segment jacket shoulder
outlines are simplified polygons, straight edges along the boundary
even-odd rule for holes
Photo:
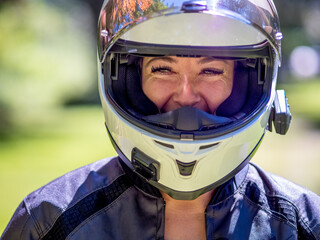
[[[263,170],[255,164],[250,163],[246,180],[242,186],[242,190],[246,196],[254,203],[257,204],[277,217],[282,219],[295,227],[299,233],[300,236],[310,236],[304,239],[320,239],[320,196],[307,189],[281,177]]]
[[[13,239],[39,239],[46,235],[59,218],[66,210],[70,209],[79,204],[84,199],[90,200],[95,193],[102,189],[105,193],[107,187],[111,185],[119,179],[124,173],[117,157],[103,159],[70,172],[56,179],[28,195],[19,206],[13,216],[2,236],[2,240]]]

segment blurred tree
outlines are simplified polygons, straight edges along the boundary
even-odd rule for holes
[[[279,14],[280,20],[281,30],[283,34],[282,47],[282,53],[283,57],[282,66],[280,69],[279,74],[280,75],[279,80],[281,82],[290,82],[292,77],[290,73],[289,58],[291,53],[297,46],[319,44],[311,38],[307,31],[306,22],[307,17],[310,15],[310,9],[319,9],[319,0],[274,0],[276,6]],[[315,25],[319,25],[316,22]]]
[[[8,131],[8,127],[37,121],[46,116],[48,110],[55,108],[75,99],[80,98],[93,88],[96,81],[93,77],[96,71],[95,53],[92,49],[92,39],[86,32],[84,16],[88,15],[85,8],[78,7],[73,13],[77,16],[81,15],[82,22],[75,21],[67,14],[54,6],[50,6],[39,0],[33,1],[23,1],[1,5],[0,18],[0,73],[0,134]]]
[[[0,8],[7,4],[14,4],[19,2],[20,3],[25,1],[27,0],[1,0],[0,3]]]
[[[104,0],[67,0],[69,1],[61,0],[46,0],[46,3],[58,8],[74,22],[79,30],[86,34],[86,38],[89,39],[89,50],[91,54],[89,61],[95,64],[96,62],[96,55],[97,23],[102,4]],[[76,98],[71,99],[66,103],[67,105],[74,104],[100,104],[97,83],[97,73],[98,72],[94,71],[91,78],[92,88],[83,95]]]

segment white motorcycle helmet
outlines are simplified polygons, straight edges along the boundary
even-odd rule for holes
[[[99,17],[98,44],[99,90],[109,136],[119,155],[127,165],[152,185],[176,199],[189,200],[215,188],[230,179],[242,169],[253,156],[260,144],[267,129],[271,130],[272,121],[278,134],[286,134],[291,118],[284,91],[276,91],[277,72],[281,59],[280,43],[282,36],[279,27],[278,15],[272,0],[209,0],[205,1],[149,0],[105,0]],[[183,107],[167,113],[161,113],[142,91],[139,60],[146,56],[167,56],[190,57],[210,56],[219,59],[230,59],[236,61],[232,93],[219,107],[215,115],[190,107]]]

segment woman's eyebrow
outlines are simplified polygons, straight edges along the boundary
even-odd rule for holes
[[[163,56],[161,57],[152,57],[148,62],[147,60],[146,67],[147,67],[153,62],[159,60],[168,61],[166,62],[173,63],[177,63],[177,60],[176,60],[169,56]]]

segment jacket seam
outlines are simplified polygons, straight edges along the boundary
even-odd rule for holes
[[[316,239],[320,239],[320,231],[318,235],[316,235],[316,234],[310,226],[309,223],[309,221],[305,221],[304,217],[302,217],[301,210],[301,209],[296,206],[296,204],[289,199],[288,200],[285,196],[279,195],[273,195],[273,196],[266,194],[266,192],[258,187],[258,188],[265,196],[269,197],[273,197],[280,198],[286,201],[292,205],[295,210],[296,214],[298,219],[296,220],[297,224],[299,222],[303,223],[304,227],[304,229],[308,232],[310,236],[314,237]],[[247,179],[246,182],[252,182],[251,180]],[[256,167],[254,164],[255,169],[256,171]],[[275,181],[277,181],[273,179],[274,178],[271,178]]]
[[[246,196],[245,192],[243,188],[247,186],[248,184],[248,183],[252,182],[251,180],[247,179],[246,181],[245,179],[243,186],[242,184],[240,193],[241,194],[253,205],[260,208],[266,212],[270,214],[272,214],[273,217],[278,218],[282,221],[285,222],[284,220],[279,217],[278,217],[273,214],[277,212],[265,207],[254,202],[247,196]],[[267,198],[280,198],[286,201],[291,204],[294,208],[296,213],[298,213],[296,206],[290,201],[282,196],[274,195],[268,195],[264,190],[259,187],[257,187],[262,194]],[[278,213],[281,214],[289,223],[291,225],[296,229],[297,229],[294,225],[289,222],[288,218],[283,215],[284,214]]]
[[[244,198],[248,201],[249,204],[257,208],[262,210],[269,215],[269,217],[273,218],[279,221],[292,227],[297,231],[298,231],[297,227],[293,224],[282,214],[280,215],[284,217],[283,218],[279,217],[274,214],[276,212],[272,210],[264,207],[260,205],[255,203],[256,202],[251,201],[251,199],[247,197],[247,196],[243,194]],[[285,218],[286,220],[282,219]]]
[[[20,232],[20,239],[22,239],[22,235],[26,227],[26,225],[30,218],[32,219],[31,215],[29,213],[29,215],[25,222],[24,223],[22,228]],[[36,230],[36,225],[35,228]],[[37,231],[38,233],[38,230]]]
[[[163,239],[161,238],[160,238],[159,234],[161,227],[162,222],[160,222],[160,220],[163,221],[164,216],[163,211],[163,209],[159,214],[159,208],[161,207],[159,203],[159,200],[156,200],[157,211],[156,222],[157,224],[155,230],[155,235],[157,240]],[[160,225],[160,226],[158,225],[159,223]],[[166,205],[161,205],[164,206]]]
[[[26,228],[27,222],[31,219],[34,223],[34,227],[38,235],[38,239],[40,239],[41,233],[41,228],[40,228],[38,223],[35,217],[31,212],[27,206],[27,204],[24,198],[23,202],[25,206],[25,208],[28,214],[28,216],[25,222],[24,223],[22,228],[20,232],[20,239],[24,239],[22,237],[22,235]]]
[[[78,231],[83,226],[88,222],[99,216],[104,213],[105,213],[115,204],[122,199],[125,192],[132,190],[133,186],[131,186],[123,192],[122,191],[121,195],[117,198],[111,203],[105,207],[101,209],[100,210],[89,217],[74,229],[66,238],[66,240],[69,239],[75,235]]]
[[[241,183],[238,188],[237,188],[228,196],[216,202],[212,203],[211,203],[207,206],[215,206],[225,201],[227,201],[231,198],[234,198],[237,193],[242,194],[241,187],[241,185],[244,183]],[[215,194],[214,192],[213,196]]]
[[[63,210],[58,214],[57,213],[52,223],[52,224],[45,229],[40,236],[43,237],[47,235],[45,234],[49,234],[48,233],[52,228],[61,215],[63,215],[64,212],[69,209],[76,205],[77,203],[85,198],[91,194],[99,190],[111,185],[115,181],[120,177],[124,175],[124,173],[120,175],[118,175],[111,180],[110,180],[109,184],[102,184],[91,190],[91,191],[79,196],[79,198],[70,205],[64,208],[60,208]]]
[[[319,234],[318,237],[316,236],[312,229],[313,228],[310,228],[309,224],[308,224],[301,218],[299,218],[299,222],[301,222],[304,227],[304,228],[309,234],[311,236],[315,239],[319,239]]]
[[[117,175],[114,177],[110,179],[108,184],[105,184],[103,183],[97,186],[90,191],[87,192],[81,195],[76,199],[78,200],[73,201],[73,203],[64,208],[62,208],[63,210],[64,211],[76,205],[77,203],[91,194],[96,191],[106,187],[112,185],[114,181],[115,181],[120,177],[124,175],[124,173],[122,169],[122,174]],[[90,170],[89,174],[91,172]]]
[[[156,201],[157,214],[156,217],[156,223],[157,225],[158,223],[158,202]],[[158,239],[157,230],[158,226],[156,225],[155,230],[155,235],[156,239]]]
[[[297,222],[302,222],[309,235],[316,239],[318,239],[317,238],[312,229],[309,225],[305,222],[300,213],[300,210],[292,201],[281,195],[269,195],[263,190],[259,187],[258,188],[262,194],[269,198],[276,198],[284,200],[291,204],[295,210],[296,213],[298,218]],[[245,194],[243,190],[243,187],[247,186],[248,183],[253,181],[250,180],[248,179],[244,181],[244,183],[238,188],[241,188],[241,194],[250,202],[258,207],[259,205],[250,200]],[[261,205],[261,210],[262,208],[265,212],[270,212],[271,213],[273,212],[271,209],[268,211],[268,209],[262,206]],[[291,225],[298,231],[297,227],[292,224],[289,222],[290,226]],[[273,217],[277,217],[278,218],[277,216],[273,215]],[[284,222],[284,220],[280,219],[280,220]],[[287,219],[285,216],[284,217]]]

